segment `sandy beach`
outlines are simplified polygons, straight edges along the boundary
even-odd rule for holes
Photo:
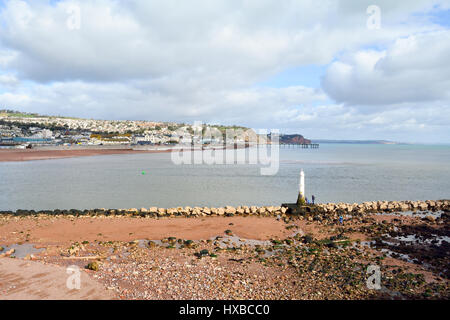
[[[89,156],[114,155],[127,154],[158,153],[167,153],[176,150],[175,148],[160,146],[162,147],[142,147],[132,148],[129,146],[116,146],[92,147],[76,147],[78,146],[70,147],[41,147],[33,149],[0,149],[0,162],[27,161],[78,157]],[[211,149],[224,149],[221,147],[214,147]],[[247,148],[240,145],[237,149]],[[229,149],[236,149],[233,147],[229,147]],[[198,148],[192,150],[202,150]]]
[[[29,150],[23,149],[0,149],[0,162],[24,161],[53,159],[77,157],[90,156],[110,155],[117,154],[161,153],[173,151],[170,149],[157,150],[159,149],[150,150],[117,149],[97,149],[91,148],[89,149],[33,149]]]

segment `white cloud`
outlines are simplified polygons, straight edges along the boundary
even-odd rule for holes
[[[199,92],[180,89],[169,94],[160,94],[165,83],[159,85],[154,82],[139,82],[132,85],[119,83],[98,84],[78,82],[59,82],[48,85],[42,84],[18,89],[15,94],[6,94],[0,95],[0,104],[13,106],[21,110],[27,111],[40,110],[48,114],[54,114],[56,109],[60,115],[77,115],[81,116],[111,119],[142,119],[168,121],[192,122],[197,120],[218,123],[243,123],[243,115],[250,115],[244,122],[256,126],[260,124],[270,125],[277,121],[283,121],[287,112],[294,110],[301,105],[309,105],[315,101],[323,101],[327,97],[319,90],[299,86],[286,88],[221,90],[212,92],[207,90]]]
[[[11,74],[0,74],[0,86],[3,86],[8,88],[17,86],[19,83],[19,81],[16,76],[15,76]]]
[[[0,105],[13,109],[45,113],[109,119],[141,119],[191,122],[197,120],[265,128],[276,127],[322,137],[350,134],[352,129],[361,136],[375,134],[382,128],[399,137],[406,136],[419,127],[442,132],[440,121],[450,118],[445,109],[448,101],[448,31],[412,14],[447,7],[449,1],[416,0],[405,2],[384,0],[377,2],[381,9],[382,29],[368,30],[366,8],[374,1],[289,1],[264,0],[166,1],[131,0],[127,1],[102,0],[82,1],[64,0],[50,5],[48,0],[19,1],[8,0],[0,11]],[[323,83],[325,91],[287,83],[284,88],[259,88],[254,85],[286,69],[313,64],[324,65],[331,63]],[[80,30],[67,28],[68,7],[79,4],[81,11]],[[360,48],[387,47],[384,51],[364,50]],[[426,108],[418,102],[430,102]],[[407,112],[413,108],[423,113]],[[404,111],[399,114],[390,108]]]
[[[339,102],[354,105],[389,105],[444,100],[450,101],[450,30],[415,35],[398,39],[386,50],[381,52],[375,51],[359,51],[331,64],[323,80],[323,86],[326,92],[334,99]]]
[[[50,7],[45,0],[28,1],[10,0],[2,11],[0,17],[4,27],[0,35],[0,40],[6,48],[17,53],[16,57],[8,66],[20,73],[23,78],[39,81],[83,80],[88,81],[114,81],[128,79],[161,77],[180,72],[202,70],[212,73],[230,72],[236,75],[239,82],[247,84],[291,66],[313,63],[321,64],[329,62],[340,50],[374,42],[385,42],[414,31],[428,29],[419,25],[395,25],[374,32],[366,28],[366,7],[363,3],[350,5],[346,2],[326,1],[318,5],[316,1],[239,1],[217,0],[211,3],[203,1],[125,1],[97,0],[79,3],[81,16],[80,29],[73,30],[67,27],[67,21],[72,15],[66,11],[77,2],[61,1]],[[382,3],[384,23],[403,17],[416,8],[425,6],[424,1],[416,1],[404,6],[392,5],[390,0]]]

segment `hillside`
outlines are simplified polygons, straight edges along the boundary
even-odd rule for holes
[[[302,135],[298,134],[292,134],[288,135],[281,135],[280,138],[280,143],[283,144],[311,144],[311,140],[304,138]]]

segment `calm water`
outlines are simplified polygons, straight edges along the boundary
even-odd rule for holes
[[[0,210],[33,209],[137,208],[155,206],[162,207],[195,206],[254,205],[278,205],[284,202],[295,202],[298,189],[298,177],[301,167],[305,171],[307,196],[314,194],[318,202],[358,202],[376,200],[418,200],[450,198],[450,146],[321,144],[320,149],[280,149],[280,166],[277,176],[262,176],[257,165],[173,165],[169,154],[140,154],[87,157],[39,161],[0,163]]]

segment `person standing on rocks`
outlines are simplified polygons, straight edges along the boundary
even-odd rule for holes
[[[315,197],[313,194],[311,198],[312,199],[312,203],[314,206],[315,202]]]

